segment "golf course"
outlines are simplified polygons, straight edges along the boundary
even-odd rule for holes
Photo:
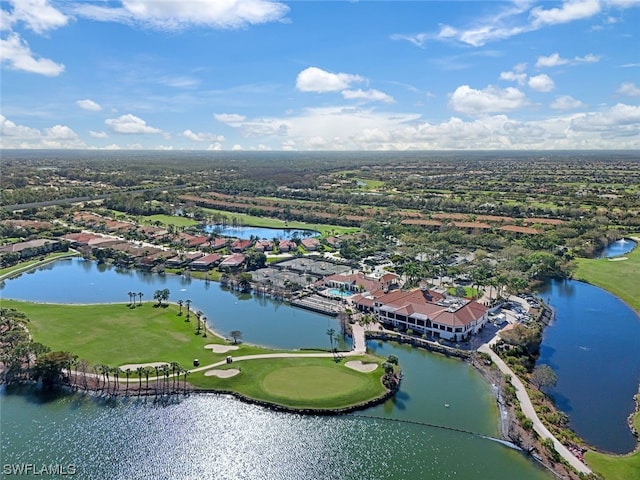
[[[83,305],[51,304],[3,300],[3,308],[13,308],[26,314],[29,319],[26,325],[34,340],[50,347],[52,351],[67,351],[94,366],[106,365],[132,371],[131,382],[140,381],[133,373],[140,366],[152,369],[154,364],[176,362],[182,369],[190,369],[188,381],[197,390],[233,392],[249,399],[294,409],[338,410],[370,402],[389,394],[381,381],[384,371],[382,358],[354,352],[338,354],[320,350],[291,351],[267,349],[242,343],[235,344],[222,338],[204,327],[205,319],[175,304],[164,304],[160,306],[154,302],[141,302]],[[198,359],[199,367],[193,368],[194,359]],[[232,363],[228,363],[228,356],[232,356]]]

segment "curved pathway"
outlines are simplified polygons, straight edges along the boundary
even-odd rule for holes
[[[533,422],[533,428],[540,437],[544,439],[548,438],[552,440],[556,451],[574,468],[579,472],[587,474],[593,473],[590,469],[576,457],[561,443],[552,434],[541,422],[536,413],[523,383],[497,354],[490,348],[490,344],[495,341],[495,336],[492,341],[479,347],[478,351],[488,354],[501,371],[511,377],[511,383],[515,387],[517,399],[519,400],[521,409],[524,415]]]

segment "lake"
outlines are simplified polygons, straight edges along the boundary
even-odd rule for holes
[[[569,416],[571,427],[589,443],[603,450],[615,453],[627,453],[635,447],[636,442],[627,424],[627,418],[634,410],[633,396],[637,393],[640,380],[640,317],[630,307],[613,295],[597,287],[581,282],[569,280],[552,282],[540,292],[541,297],[554,307],[556,314],[554,322],[545,329],[538,364],[547,364],[552,367],[558,378],[556,386],[548,390],[559,408]]]
[[[599,258],[610,258],[619,256],[624,255],[630,252],[637,246],[637,242],[633,240],[627,239],[621,239],[611,243],[600,252],[597,256]]]
[[[149,400],[124,399],[111,403],[79,396],[45,399],[24,393],[16,394],[3,391],[0,396],[3,463],[73,463],[79,471],[79,478],[238,479],[384,478],[388,479],[433,478],[488,479],[548,479],[552,476],[517,451],[478,436],[408,422],[424,422],[497,436],[498,412],[491,388],[472,367],[459,361],[397,344],[369,341],[368,348],[381,355],[397,354],[405,377],[395,399],[353,415],[334,417],[301,416],[274,412],[258,406],[247,405],[227,396],[194,395],[162,407]],[[224,333],[238,328],[246,341],[277,347],[327,346],[326,328],[338,328],[336,319],[301,310],[266,299],[235,295],[220,288],[218,284],[118,270],[77,259],[61,261],[5,282],[1,296],[41,301],[85,303],[100,301],[128,302],[128,290],[145,292],[143,299],[151,299],[154,289],[170,288],[172,301],[187,297],[211,319],[214,328]]]
[[[281,228],[269,228],[263,227],[241,226],[219,225],[207,225],[204,230],[208,233],[214,233],[221,236],[231,237],[243,239],[250,239],[251,237],[270,240],[277,238],[278,240],[295,238],[296,237],[301,239],[306,238],[311,238],[319,236],[319,232],[312,230]]]

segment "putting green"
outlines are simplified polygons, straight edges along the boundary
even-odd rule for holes
[[[365,388],[368,381],[364,375],[352,373],[346,369],[338,369],[322,366],[292,366],[274,370],[262,379],[262,388],[271,395],[291,399],[307,400],[349,395]]]

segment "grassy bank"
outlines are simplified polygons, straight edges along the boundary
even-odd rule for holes
[[[142,218],[144,223],[151,224],[159,222],[165,225],[172,225],[180,227],[187,227],[196,225],[200,223],[190,218],[185,217],[162,214],[155,214],[157,215],[143,216]]]
[[[12,266],[0,269],[0,280],[10,277],[13,275],[56,260],[62,258],[77,256],[78,254],[72,250],[67,252],[58,252],[49,254],[43,257],[22,262]]]
[[[588,259],[580,258],[576,260],[578,267],[573,275],[575,279],[584,281],[602,288],[610,292],[624,301],[640,314],[640,248],[636,248],[631,252],[625,255],[626,260],[594,259]]]
[[[236,362],[223,368],[239,369],[241,373],[229,378],[219,378],[215,376],[205,376],[202,371],[189,377],[189,382],[201,388],[229,389],[238,392],[247,397],[298,409],[308,408],[327,409],[343,408],[365,402],[384,394],[385,390],[380,381],[382,370],[380,366],[370,373],[359,372],[344,366],[345,361],[336,362],[331,358],[274,358]],[[365,363],[375,363],[380,365],[381,359],[370,356],[348,357],[348,360],[360,360]]]

